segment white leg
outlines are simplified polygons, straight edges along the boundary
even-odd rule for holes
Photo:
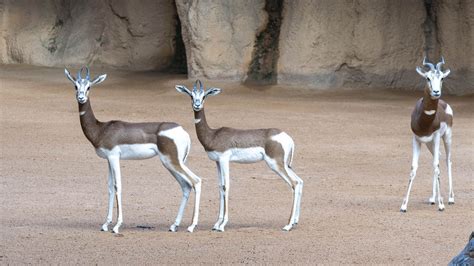
[[[421,144],[417,141],[415,137],[414,136],[412,141],[413,149],[413,153],[411,171],[409,180],[407,193],[401,206],[400,211],[402,212],[406,212],[409,199],[409,197],[413,182],[416,176],[416,172],[418,167],[418,162],[421,148]]]
[[[182,198],[174,224],[171,225],[169,231],[174,232],[176,232],[181,222],[183,215],[191,190],[192,187],[182,179],[182,177],[175,171],[170,171],[172,174],[176,179],[180,185],[183,193]]]
[[[115,193],[114,182],[113,173],[113,169],[112,169],[110,161],[108,161],[108,191],[109,195],[108,208],[108,212],[106,220],[106,222],[102,225],[101,230],[104,231],[108,231],[108,227],[112,222],[113,212]]]
[[[292,208],[288,224],[281,229],[287,231],[288,231],[292,229],[294,224],[296,223],[296,211],[298,203],[297,199],[298,195],[297,190],[299,190],[299,186],[297,182],[297,179],[295,179],[287,173],[286,169],[288,169],[288,168],[284,166],[284,163],[280,163],[280,167],[277,162],[273,159],[266,156],[265,160],[268,166],[276,173],[289,185],[292,190],[293,194],[293,197]]]
[[[444,208],[443,200],[441,196],[440,187],[440,178],[439,159],[440,137],[439,133],[434,136],[433,143],[433,167],[434,169],[433,180],[436,185],[436,189],[435,194],[437,191],[438,195],[438,210],[443,211],[445,207]]]
[[[433,178],[432,187],[432,195],[429,199],[429,203],[432,205],[434,205],[436,201],[436,197],[437,185],[435,178]],[[428,149],[434,158],[434,140],[431,142],[426,143],[426,145]]]
[[[225,229],[226,224],[228,223],[229,203],[229,191],[230,187],[229,166],[229,161],[230,160],[226,159],[225,160],[221,160],[219,163],[221,167],[220,166],[221,177],[222,175],[221,181],[221,185],[220,189],[224,199],[223,203],[223,207],[221,207],[223,210],[223,217],[222,221],[219,226],[218,225],[217,231],[223,232]],[[222,195],[221,197],[221,204],[222,202]]]
[[[219,198],[220,196],[219,214],[218,219],[214,226],[212,230],[218,230],[220,225],[223,221],[224,215],[224,192],[222,188],[223,188],[224,180],[224,176],[222,175],[223,171],[221,169],[221,164],[217,161],[216,163],[218,174]]]
[[[114,233],[119,233],[119,229],[122,224],[123,220],[122,207],[122,188],[121,177],[120,166],[119,157],[113,156],[114,157],[109,157],[108,159],[110,163],[115,183],[114,185],[115,189],[115,196],[117,203],[117,222],[112,231]]]
[[[199,217],[200,198],[201,196],[201,178],[200,178],[191,171],[183,164],[181,167],[186,173],[191,180],[193,184],[193,187],[195,191],[195,201],[193,215],[192,224],[187,228],[188,232],[193,232],[198,223]]]
[[[448,204],[454,204],[454,196],[452,180],[452,175],[451,148],[451,140],[452,136],[451,129],[447,128],[445,135],[443,137],[446,155],[446,160],[448,175],[449,189]]]
[[[297,201],[296,205],[296,209],[294,223],[295,225],[298,224],[299,220],[301,204],[301,200],[303,188],[303,185],[304,183],[302,179],[296,175],[296,173],[291,169],[293,168],[289,167],[287,168],[287,172],[291,177],[298,181],[295,189],[296,197],[296,201]]]

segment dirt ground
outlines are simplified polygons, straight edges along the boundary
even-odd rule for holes
[[[227,126],[242,128],[278,127],[290,134],[297,144],[293,167],[305,182],[300,223],[291,233],[281,231],[290,214],[291,192],[287,185],[262,163],[252,164],[231,164],[230,220],[225,233],[211,232],[219,210],[216,165],[208,159],[195,134],[190,98],[175,91],[174,84],[192,85],[184,76],[165,76],[154,73],[139,73],[108,71],[108,80],[92,89],[90,96],[97,119],[104,121],[114,119],[129,121],[174,121],[179,123],[191,134],[193,146],[187,165],[203,179],[201,214],[197,230],[191,234],[184,229],[190,224],[194,195],[190,199],[180,231],[174,234],[167,231],[174,220],[181,197],[179,186],[157,159],[122,162],[124,224],[119,235],[99,231],[100,225],[105,221],[107,200],[107,163],[97,156],[81,130],[73,86],[64,76],[62,69],[15,66],[0,66],[1,145],[0,200],[0,264],[110,264],[206,264],[210,263],[307,264],[445,264],[464,247],[474,226],[474,187],[473,182],[474,162],[474,97],[443,97],[454,109],[453,170],[456,205],[447,205],[444,212],[437,211],[436,205],[429,205],[432,169],[429,152],[423,147],[418,175],[415,181],[407,213],[400,213],[399,209],[406,191],[411,159],[411,132],[409,128],[409,116],[421,92],[343,90],[335,92],[277,86],[254,89],[230,83],[203,83],[223,87],[223,94],[207,99],[206,110],[209,124],[213,127]],[[447,202],[447,179],[443,151],[442,162],[442,194]]]

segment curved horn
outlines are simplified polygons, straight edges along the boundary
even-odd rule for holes
[[[77,80],[81,80],[83,78],[81,76],[82,68],[78,71],[77,76]]]
[[[443,56],[441,56],[441,61],[437,63],[436,68],[438,71],[441,71],[441,67],[444,63],[445,65],[445,61]]]
[[[199,82],[201,92],[202,91],[204,91],[202,82],[199,80],[196,81]]]
[[[86,72],[87,70],[86,75],[86,79],[89,80],[90,80],[90,71],[88,67],[86,65]]]
[[[428,66],[430,69],[431,70],[435,70],[435,68],[433,64],[428,62],[427,63],[426,57],[426,55],[423,60],[423,64],[424,66]]]
[[[201,81],[198,79],[197,79],[194,84],[193,89],[193,91],[197,91],[198,89],[197,85],[198,85],[199,82],[199,90],[201,90],[202,92],[203,88]]]

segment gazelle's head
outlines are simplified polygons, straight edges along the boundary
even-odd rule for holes
[[[88,99],[89,91],[91,87],[92,86],[100,83],[104,81],[105,80],[107,75],[105,74],[100,75],[96,77],[92,82],[90,79],[90,72],[88,67],[84,67],[83,67],[78,71],[77,75],[77,79],[74,78],[67,69],[64,70],[65,72],[66,77],[74,84],[76,91],[76,98],[79,103],[82,104],[86,103]],[[86,74],[85,79],[84,77],[83,79],[81,75],[84,69],[85,68],[86,70]]]
[[[436,68],[432,63],[427,62],[425,55],[423,62],[423,66],[429,67],[429,71],[424,71],[422,67],[417,67],[416,70],[420,75],[427,79],[429,93],[432,99],[438,99],[441,97],[442,83],[444,78],[450,74],[450,70],[449,69],[443,72],[441,69],[441,67],[445,62],[443,57],[441,57],[441,61],[436,64]]]
[[[200,80],[196,80],[192,91],[189,91],[185,86],[181,85],[176,85],[175,87],[177,91],[183,93],[187,94],[191,97],[193,110],[196,111],[200,111],[204,106],[204,101],[208,95],[216,95],[220,93],[222,89],[216,88],[210,88],[206,91],[205,92],[202,84]]]

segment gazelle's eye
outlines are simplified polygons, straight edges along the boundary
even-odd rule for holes
[[[430,78],[427,77],[427,80],[430,81],[431,81]]]

